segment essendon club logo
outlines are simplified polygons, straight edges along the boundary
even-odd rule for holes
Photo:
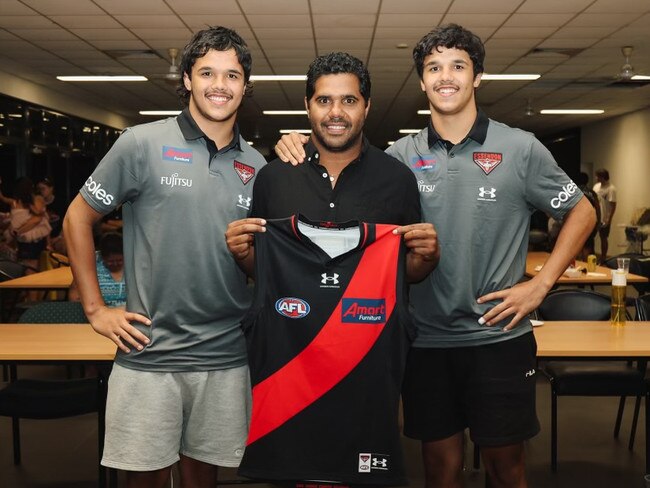
[[[488,174],[502,162],[502,153],[480,152],[473,152],[473,158],[474,162],[483,170],[486,175]]]
[[[235,160],[234,163],[234,169],[244,185],[246,185],[255,175],[255,168],[249,165],[239,162]]]

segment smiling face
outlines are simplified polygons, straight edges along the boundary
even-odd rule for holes
[[[228,122],[233,123],[242,100],[245,89],[244,71],[238,60],[235,50],[219,51],[210,49],[204,56],[197,58],[191,70],[191,77],[184,73],[183,80],[185,87],[190,93],[189,109],[192,116],[201,129],[206,132],[206,124]]]
[[[315,90],[313,96],[305,102],[308,112],[315,144],[319,147],[319,151],[342,152],[361,144],[361,137],[366,117],[370,106],[370,102],[366,103],[360,91],[359,80],[356,75],[348,73],[321,75],[316,81],[314,85]]]
[[[438,47],[432,50],[430,54],[424,58],[421,89],[426,93],[433,116],[437,114],[444,116],[476,114],[476,107],[474,91],[480,84],[481,73],[474,77],[472,61],[466,51],[453,48]]]

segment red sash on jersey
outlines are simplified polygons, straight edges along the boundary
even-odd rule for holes
[[[258,384],[253,387],[253,411],[247,444],[251,444],[283,424],[333,388],[355,368],[373,346],[383,331],[386,323],[341,323],[342,304],[340,300],[326,323],[310,344],[287,364]],[[342,298],[386,299],[386,321],[391,316],[396,302],[396,283],[401,236],[391,234],[396,225],[376,224],[376,240],[365,249],[356,271],[344,293]]]

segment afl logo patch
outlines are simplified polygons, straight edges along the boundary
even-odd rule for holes
[[[278,313],[286,317],[293,319],[299,319],[308,315],[310,311],[310,307],[308,303],[301,299],[293,297],[285,297],[276,301],[275,308]]]

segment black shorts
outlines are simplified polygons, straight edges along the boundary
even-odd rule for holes
[[[404,435],[424,441],[432,441],[445,439],[469,427],[471,440],[479,445],[494,446],[517,444],[536,435],[540,429],[536,413],[536,343],[532,332],[509,340],[480,346],[449,348],[412,348],[408,358],[402,395],[404,412]]]

